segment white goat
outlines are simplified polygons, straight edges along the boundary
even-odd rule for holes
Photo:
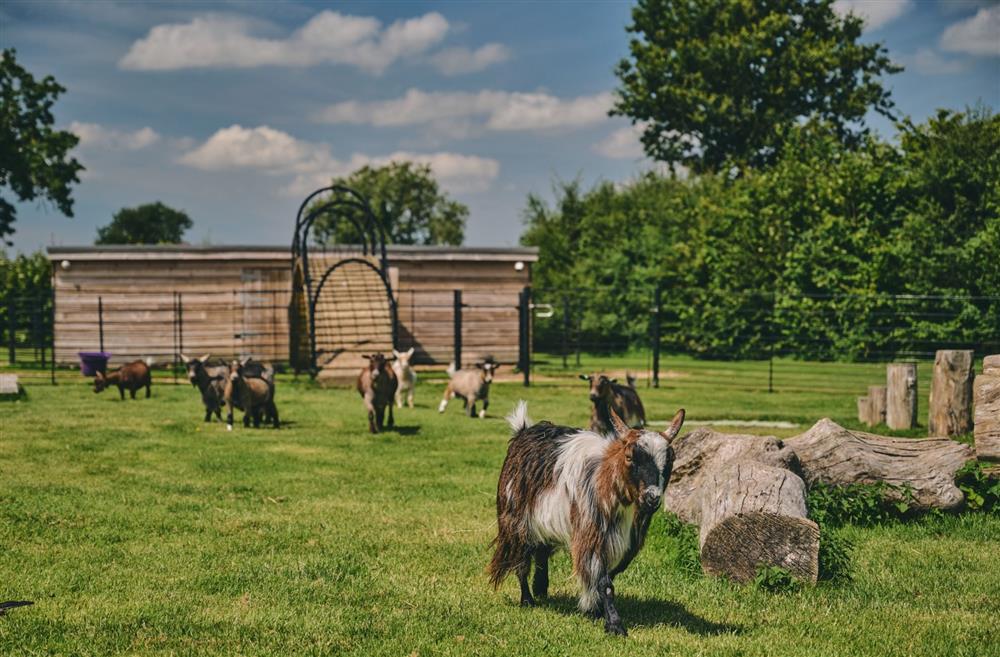
[[[417,380],[417,374],[410,364],[410,360],[414,352],[414,348],[412,347],[404,352],[400,352],[394,349],[393,352],[395,359],[392,364],[392,368],[396,375],[398,386],[395,395],[395,400],[397,408],[402,408],[403,404],[404,394],[409,408],[414,408],[414,391]]]

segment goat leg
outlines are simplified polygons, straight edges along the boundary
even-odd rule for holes
[[[488,397],[483,399],[483,406],[478,416],[482,419],[486,417],[487,409],[489,405],[489,401]]]
[[[391,403],[387,404],[388,412],[388,422],[387,427],[391,429],[394,428],[394,422],[393,407]]]
[[[204,422],[209,422],[211,421],[212,411],[210,408],[206,408],[206,412],[204,418]]]
[[[623,624],[620,616],[614,604],[614,588],[611,578],[605,569],[603,570],[597,582],[599,600],[604,612],[605,626],[605,631],[610,634],[626,636],[627,632]]]
[[[516,571],[520,586],[520,605],[523,607],[530,607],[535,606],[535,601],[529,589],[528,582],[528,576],[530,572],[532,560],[532,550],[528,547],[524,552],[524,556],[517,566]]]
[[[414,409],[414,395],[413,388],[411,387],[408,393],[407,398],[408,407],[412,409],[413,407]]]
[[[532,591],[535,598],[544,598],[548,596],[548,589],[549,583],[548,570],[549,558],[553,550],[548,546],[543,545],[536,547],[534,554],[534,561],[535,567],[532,582]]]
[[[280,429],[280,422],[278,412],[276,406],[273,401],[269,402],[268,411],[271,417],[273,427],[276,429]]]
[[[125,391],[124,386],[119,385],[118,387],[120,394],[121,401],[125,401]],[[134,397],[134,392],[133,394],[133,399]]]

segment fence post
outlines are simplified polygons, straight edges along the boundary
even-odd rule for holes
[[[530,353],[531,341],[530,337],[531,299],[531,287],[525,286],[520,293],[519,312],[520,325],[519,330],[519,366],[523,375],[523,385],[526,387],[530,386],[530,362],[531,358]]]
[[[51,309],[50,313],[51,317],[51,345],[50,374],[52,386],[56,384],[56,376],[55,372],[56,364],[56,346],[55,339],[56,317],[56,295],[55,286],[53,285],[51,292],[52,296],[51,303]]]
[[[453,351],[454,366],[456,371],[462,368],[462,290],[457,289],[453,291]]]
[[[568,337],[570,329],[570,315],[568,297],[563,294],[563,316],[562,339],[562,366],[564,370],[567,369],[567,360],[569,348],[568,343]]]
[[[8,338],[9,364],[14,365],[16,361],[16,298],[9,296],[8,309]]]
[[[104,336],[103,313],[103,307],[102,298],[100,295],[98,298],[98,312],[99,334],[99,351],[103,353],[104,351]]]
[[[652,329],[652,384],[654,388],[659,388],[660,351],[661,345],[661,330],[660,309],[662,292],[661,288],[658,284],[654,293],[654,303],[652,311],[653,315],[652,320],[653,324]]]

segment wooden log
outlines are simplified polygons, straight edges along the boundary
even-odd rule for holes
[[[982,374],[976,377],[974,384],[974,439],[976,455],[980,460],[1000,461],[1000,354],[984,357]]]
[[[928,431],[930,436],[951,436],[969,433],[973,428],[972,410],[974,371],[973,350],[940,350],[936,352],[929,402]]]
[[[707,474],[701,501],[700,549],[702,566],[707,574],[726,576],[740,582],[752,581],[761,566],[778,566],[786,569],[796,578],[815,584],[818,574],[819,529],[815,522],[807,519],[806,486],[801,478],[789,470],[743,459]]]
[[[950,510],[960,506],[965,498],[954,482],[954,473],[973,457],[973,451],[968,446],[946,438],[911,439],[886,437],[845,429],[829,419],[822,419],[806,432],[786,440],[785,444],[797,454],[805,480],[810,486],[818,482],[829,485],[840,486],[857,483],[873,484],[883,482],[898,488],[910,487],[916,508]]]
[[[719,433],[707,428],[699,428],[675,440],[673,446],[675,457],[672,473],[664,497],[665,508],[687,523],[701,524],[701,493],[705,485],[705,479],[712,473],[721,471],[726,465],[737,461],[750,460],[799,473],[800,467],[795,453],[776,437]]]
[[[868,395],[870,402],[870,407],[869,426],[877,426],[886,422],[886,397],[887,391],[886,386],[869,386],[868,391]]]
[[[857,409],[859,422],[872,427],[871,419],[871,405],[870,398],[867,396],[857,397]]]
[[[886,423],[890,429],[910,429],[916,426],[917,418],[917,369],[915,363],[894,363],[887,366],[887,374]]]

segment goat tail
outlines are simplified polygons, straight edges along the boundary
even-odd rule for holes
[[[446,372],[449,378],[453,377],[457,370],[455,361],[451,361],[447,367]]]
[[[527,401],[521,399],[517,404],[514,409],[506,418],[507,421],[512,430],[513,434],[517,434],[526,428],[534,424],[530,417],[528,416]]]
[[[148,367],[152,367],[155,363],[155,359],[151,356],[147,356],[147,357],[143,359],[143,361],[146,365]]]
[[[515,542],[508,540],[503,540],[502,532],[490,544],[495,548],[494,554],[487,568],[490,583],[494,590],[498,589],[505,578],[524,559],[524,548]]]
[[[636,376],[627,371],[626,370],[625,376],[627,384],[632,390],[636,389],[636,384],[637,380]]]

